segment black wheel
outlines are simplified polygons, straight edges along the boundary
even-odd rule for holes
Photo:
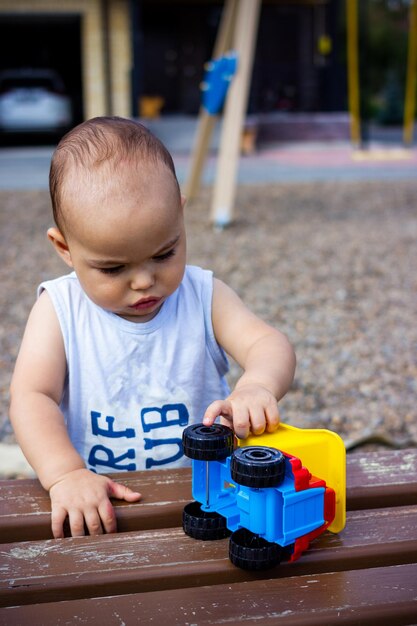
[[[282,549],[280,545],[275,543],[269,542],[248,530],[244,528],[241,528],[231,534],[229,546],[229,557],[232,563],[236,566],[246,570],[258,571],[272,568],[279,564],[281,560]]]
[[[231,533],[227,527],[225,518],[217,513],[213,512],[206,512],[202,510],[199,502],[194,501],[185,506],[183,512],[183,529],[186,534],[196,539],[205,540],[217,540],[230,536]]]
[[[207,461],[218,460],[223,460],[232,454],[234,447],[234,438],[233,431],[226,426],[215,424],[211,426],[205,426],[202,424],[193,424],[183,431],[182,441],[185,455],[192,459]]]
[[[278,487],[283,481],[285,473],[285,462],[284,455],[278,450],[272,448],[260,446],[249,446],[251,447],[238,448],[233,452],[231,464],[231,475],[233,480],[238,484],[245,486],[256,488]]]

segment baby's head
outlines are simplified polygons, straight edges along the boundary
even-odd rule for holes
[[[184,200],[181,196],[172,158],[163,144],[138,122],[116,117],[102,117],[92,119],[79,125],[62,138],[53,155],[50,172],[50,190],[56,228],[49,229],[48,236],[60,256],[76,273],[85,292],[98,305],[125,318],[143,322],[155,315],[163,302],[180,284],[185,266],[185,234],[183,216]]]
[[[150,173],[160,174],[162,178],[168,178],[173,185],[173,191],[177,193],[180,202],[180,191],[172,158],[169,152],[159,139],[141,124],[133,120],[117,117],[96,117],[78,125],[64,136],[59,143],[52,157],[49,177],[50,191],[54,220],[61,233],[68,233],[73,225],[87,216],[82,205],[86,194],[91,198],[93,194],[99,202],[97,209],[103,209],[99,199],[104,193],[109,194],[109,182],[114,192],[118,185],[121,193],[126,192],[125,183],[126,179],[140,184],[148,180]],[[98,219],[104,219],[102,214]]]

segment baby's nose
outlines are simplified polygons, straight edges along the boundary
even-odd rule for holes
[[[135,290],[145,290],[150,288],[154,284],[154,280],[153,273],[146,269],[142,269],[136,271],[133,276],[131,282],[131,288]]]

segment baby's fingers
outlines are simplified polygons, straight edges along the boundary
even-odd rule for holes
[[[100,506],[98,511],[101,521],[104,532],[109,533],[115,533],[117,530],[117,524],[115,512],[113,507],[109,499],[107,502],[103,502]]]
[[[103,534],[102,520],[100,518],[99,512],[94,508],[90,510],[84,512],[85,525],[87,528],[89,535],[94,536]]]
[[[203,422],[204,426],[211,426],[215,421],[217,417],[221,415],[225,417],[231,417],[232,414],[230,402],[223,400],[217,400],[210,404],[206,411],[204,415]]]
[[[233,429],[236,436],[240,439],[245,439],[249,436],[250,430],[250,417],[248,409],[244,406],[235,406],[233,412]]]
[[[133,502],[137,501],[141,498],[141,494],[138,492],[136,492],[124,485],[113,481],[108,482],[108,495],[111,497],[127,501],[128,502]]]
[[[69,512],[69,522],[71,534],[72,537],[81,537],[85,535],[84,516],[81,510],[76,509]]]
[[[279,425],[280,421],[280,416],[277,403],[272,401],[265,411],[266,419],[266,430],[270,433],[275,432]]]
[[[53,537],[56,539],[60,538],[64,538],[64,523],[67,517],[67,511],[63,507],[59,506],[52,506],[51,521],[51,525]]]
[[[258,435],[265,433],[266,423],[266,416],[264,411],[262,407],[254,407],[250,412],[250,418],[251,430],[253,434]]]

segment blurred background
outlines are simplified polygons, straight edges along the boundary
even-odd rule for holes
[[[387,446],[400,448],[417,445],[417,274],[414,263],[417,240],[417,146],[414,132],[416,107],[417,0],[262,0],[242,125],[234,214],[230,228],[214,229],[208,216],[213,186],[216,182],[215,161],[224,110],[220,105],[201,188],[197,185],[186,211],[189,262],[209,268],[234,288],[254,312],[287,334],[295,347],[298,363],[294,386],[280,404],[283,420],[298,426],[331,428],[342,436],[347,449]],[[186,180],[203,100],[201,85],[206,81],[208,60],[212,59],[226,2],[207,0],[0,0],[0,357],[0,475],[25,476],[29,470],[18,450],[8,418],[8,390],[16,356],[38,283],[67,271],[48,245],[45,234],[51,220],[48,179],[50,157],[57,141],[67,129],[92,116],[115,115],[138,118],[163,140],[172,153],[181,185]],[[233,384],[240,372],[233,362],[229,381]]]
[[[42,132],[48,132],[47,141],[85,119],[99,115],[111,114],[149,119],[198,115],[201,99],[200,85],[205,73],[204,64],[211,58],[224,4],[217,0],[0,0],[0,99],[9,94],[6,104],[0,102],[0,131],[2,140],[10,143],[29,142],[31,130],[36,134],[35,142],[43,141]],[[247,111],[247,115],[257,115],[257,141],[321,139],[345,139],[349,137],[347,71],[347,0],[263,0],[261,9]],[[411,0],[359,0],[358,7],[361,133],[364,140],[385,131],[384,138],[390,137],[403,124]],[[26,98],[25,123],[4,112],[4,107],[15,107]],[[59,97],[59,103],[46,98],[39,104],[41,89]],[[38,111],[30,113],[30,99],[34,110],[38,98]],[[10,89],[21,90],[10,99]]]

